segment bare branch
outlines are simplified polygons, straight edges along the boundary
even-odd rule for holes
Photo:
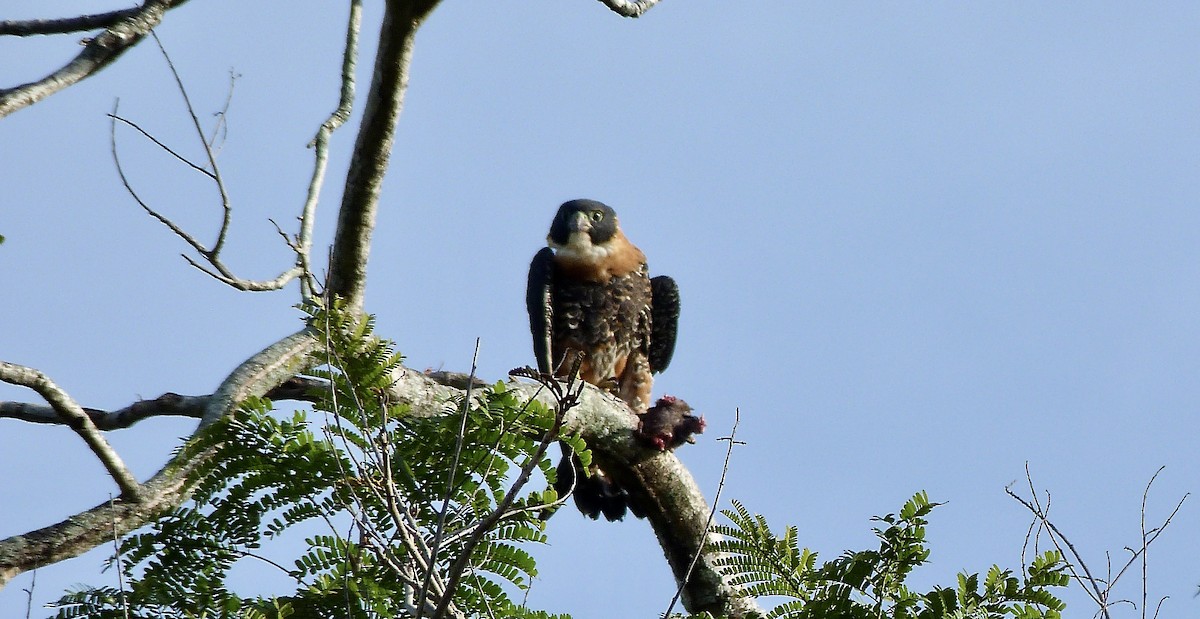
[[[114,103],[114,111],[107,115],[111,120],[120,122],[134,129],[157,146],[183,163],[207,177],[213,180],[214,174],[208,170],[198,165],[175,151],[134,122],[116,115],[117,107]],[[113,141],[110,138],[110,145]]]
[[[112,525],[114,558],[116,562],[116,571],[118,576],[119,590],[121,605],[124,610],[124,616],[128,619],[129,614],[126,596],[123,561],[120,551],[120,535],[114,522]],[[112,508],[114,498],[110,494],[109,499],[109,507]]]
[[[641,16],[655,6],[660,0],[599,0],[614,12],[624,17],[636,18]]]
[[[127,428],[142,420],[153,417],[175,416],[200,419],[212,396],[187,396],[168,392],[154,399],[139,401],[118,410],[108,411],[91,408],[82,409],[98,430],[107,431]],[[5,401],[0,403],[0,418],[15,419],[32,423],[51,424],[61,424],[68,423],[51,406]],[[315,401],[314,393],[328,387],[324,380],[305,377],[294,377],[266,393],[266,398],[277,401],[286,400]]]
[[[0,89],[0,118],[33,104],[96,73],[141,41],[143,37],[161,22],[166,12],[183,4],[187,0],[147,0],[144,4],[117,19],[101,33],[88,41],[80,53],[63,67],[37,81],[6,89]],[[20,22],[8,22],[11,27]]]
[[[203,255],[208,253],[207,248],[197,240],[172,221],[148,205],[137,193],[132,186],[124,172],[119,156],[116,139],[116,125],[118,118],[119,100],[114,102],[113,112],[108,115],[111,120],[110,125],[110,149],[120,180],[127,191],[143,209],[152,217],[167,227],[199,253]]]
[[[1024,506],[1032,513],[1039,526],[1045,526],[1049,533],[1049,538],[1061,555],[1073,559],[1066,564],[1072,578],[1081,585],[1084,590],[1101,609],[1107,617],[1107,593],[1100,588],[1100,581],[1093,577],[1087,564],[1074,546],[1048,518],[1048,509],[1042,507],[1037,498],[1037,492],[1032,481],[1031,474],[1026,462],[1026,475],[1032,498],[1028,502],[1012,491],[1010,486],[1005,488],[1005,493]],[[1076,569],[1076,564],[1085,574],[1081,577]],[[1064,543],[1067,549],[1062,548]]]
[[[0,21],[0,36],[22,36],[64,34],[69,33],[94,30],[100,28],[107,28],[126,18],[136,15],[140,8],[131,8],[101,13],[54,19],[10,20]],[[174,8],[188,0],[172,0],[167,8]]]
[[[223,200],[227,200],[214,159],[210,158],[214,171],[210,171],[190,161],[163,143],[137,124],[118,115],[119,101],[116,101],[110,115],[110,149],[118,175],[127,192],[145,212],[168,228],[201,255],[216,271],[210,270],[186,254],[182,256],[189,264],[209,276],[238,290],[255,292],[279,290],[296,278],[306,273],[304,267],[298,265],[290,268],[271,280],[249,280],[237,277],[220,259],[218,249],[211,250],[169,218],[152,207],[137,193],[126,175],[120,159],[116,138],[116,125],[118,121],[134,129],[161,149],[218,184]],[[229,222],[229,209],[225,208],[222,231],[217,242],[222,242]],[[211,147],[201,132],[200,139],[211,154]],[[287,245],[295,251],[290,241]]]
[[[522,466],[517,477],[493,510],[476,525],[468,536],[458,555],[448,569],[446,591],[432,618],[441,619],[449,613],[452,596],[471,561],[475,549],[488,531],[492,530],[501,520],[510,514],[510,509],[517,496],[530,479],[532,473],[544,456],[549,447],[558,437],[568,411],[578,404],[583,382],[578,379],[579,360],[577,359],[569,375],[565,389],[558,390],[559,384],[550,376],[548,381],[541,384],[550,388],[556,399],[555,419],[551,427],[542,438],[534,452]],[[470,405],[469,395],[472,383],[469,378],[464,408]],[[470,378],[474,378],[474,360]],[[565,496],[560,499],[565,501]]]
[[[424,19],[437,4],[437,0],[410,0],[386,3],[372,81],[346,179],[329,268],[329,292],[346,300],[348,308],[360,311],[364,300],[366,268],[382,182],[387,169],[397,122],[403,106],[416,32]]]
[[[29,388],[37,392],[88,445],[101,462],[122,491],[122,496],[131,501],[136,502],[140,500],[140,486],[137,480],[125,466],[121,458],[106,440],[85,412],[71,397],[44,374],[34,369],[0,361],[0,381]]]
[[[123,497],[111,502],[107,501],[93,508],[53,525],[34,531],[0,540],[0,588],[23,572],[78,556],[111,539],[114,526],[118,535],[123,535],[143,525],[162,513],[179,505],[189,495],[190,487],[186,485],[187,475],[207,458],[197,458],[189,462],[173,462],[141,486],[142,502],[128,501]]]
[[[28,589],[24,589],[27,595],[26,610],[26,615],[25,619],[30,619],[32,609],[33,597],[36,585],[36,578],[37,572],[35,569],[32,574],[30,585]]]
[[[56,524],[29,533],[0,540],[0,587],[22,572],[77,556],[111,539],[114,526],[118,535],[123,535],[143,525],[164,512],[178,506],[190,496],[194,482],[189,480],[189,474],[214,456],[211,450],[186,459],[174,458],[139,488],[140,501],[134,501],[124,495],[116,500],[108,501]],[[245,398],[263,395],[307,368],[318,342],[310,330],[304,329],[280,340],[239,365],[208,400],[197,431],[234,411]]]
[[[1102,580],[1093,576],[1085,561],[1075,547],[1049,519],[1047,506],[1043,507],[1038,500],[1029,469],[1026,463],[1026,478],[1033,497],[1028,501],[1015,494],[1009,486],[1004,492],[1020,503],[1033,514],[1035,522],[1040,527],[1045,527],[1053,544],[1064,556],[1068,556],[1068,552],[1063,550],[1064,543],[1074,561],[1067,563],[1067,568],[1074,580],[1078,582],[1098,606],[1097,617],[1110,617],[1109,609],[1116,604],[1125,603],[1138,607],[1132,600],[1112,600],[1112,594],[1115,586],[1132,565],[1141,559],[1142,577],[1142,614],[1144,618],[1147,610],[1147,590],[1148,580],[1146,556],[1149,547],[1173,520],[1189,495],[1185,494],[1160,526],[1146,530],[1146,505],[1150,489],[1158,475],[1166,467],[1160,467],[1150,479],[1144,491],[1140,514],[1141,542],[1138,548],[1125,547],[1132,555],[1113,577],[1112,573],[1111,557],[1107,552],[1108,564],[1106,577]],[[1083,577],[1075,571],[1075,564],[1083,570]],[[1157,604],[1160,609],[1163,600]]]
[[[176,83],[177,89],[182,97],[196,133],[202,145],[211,170],[211,177],[218,191],[223,211],[222,222],[215,242],[212,247],[210,260],[226,277],[231,277],[214,259],[219,254],[226,241],[232,218],[232,208],[229,195],[221,174],[215,155],[205,135],[182,79],[179,74],[173,62],[157,34],[152,31],[150,34],[164,59]]]
[[[328,163],[329,143],[332,133],[342,126],[350,116],[356,88],[355,73],[358,55],[358,41],[362,17],[362,0],[351,0],[341,72],[341,85],[339,101],[335,110],[321,125],[309,146],[314,149],[314,167],[300,219],[300,230],[294,248],[298,257],[299,265],[307,275],[302,281],[302,296],[315,294],[315,283],[312,279],[311,260],[312,231],[320,192],[323,186]]]

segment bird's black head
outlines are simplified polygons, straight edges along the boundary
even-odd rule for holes
[[[612,239],[617,231],[618,225],[615,211],[610,207],[598,201],[585,199],[567,201],[561,205],[551,225],[548,240],[553,246],[565,246],[569,244],[572,234],[578,232],[586,232],[592,245],[601,245]]]

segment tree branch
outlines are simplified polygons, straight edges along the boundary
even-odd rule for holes
[[[142,40],[144,36],[160,23],[167,11],[183,4],[188,0],[147,0],[144,4],[117,18],[110,24],[103,32],[88,41],[83,50],[75,58],[59,69],[37,81],[6,89],[0,89],[0,118],[39,101],[84,79],[99,71]],[[5,22],[9,28],[15,28],[22,22]],[[56,27],[63,28],[68,26],[61,23]]]
[[[138,401],[123,408],[111,411],[89,408],[81,408],[100,431],[108,431],[127,428],[147,418],[169,416],[175,416],[201,419],[212,395],[189,396],[168,392],[154,399]],[[0,418],[15,419],[32,423],[53,424],[68,423],[50,406],[20,402],[2,401],[0,405]],[[327,382],[317,379],[297,376],[267,392],[266,397],[275,401],[289,400],[312,401],[316,400],[315,392],[328,389]]]
[[[294,248],[299,258],[298,266],[302,268],[306,275],[301,281],[302,293],[314,294],[315,284],[312,280],[310,263],[311,259],[312,231],[320,191],[323,186],[328,162],[329,141],[333,132],[340,128],[350,117],[356,90],[355,74],[358,56],[358,41],[362,17],[362,0],[351,0],[347,26],[341,74],[341,88],[337,107],[323,123],[308,146],[314,150],[314,166],[300,220],[300,231],[296,238]]]
[[[190,488],[186,483],[188,473],[200,464],[202,459],[198,458],[191,462],[173,462],[141,486],[141,502],[130,502],[122,498],[108,501],[56,524],[34,531],[0,540],[0,589],[13,578],[27,571],[78,556],[101,544],[107,543],[114,534],[123,535],[149,522],[155,517],[179,505],[188,495]]]
[[[624,17],[636,18],[641,16],[655,6],[660,0],[599,0],[604,4],[612,11]]]
[[[644,509],[677,580],[682,582],[698,550],[701,558],[684,588],[683,602],[689,612],[707,611],[719,616],[743,617],[759,610],[753,599],[744,596],[721,576],[714,563],[720,554],[700,547],[707,534],[710,543],[716,539],[708,532],[707,523],[710,511],[702,494],[688,470],[673,453],[647,448],[633,436],[638,421],[625,404],[613,396],[586,384],[577,404],[565,415],[562,432],[581,432],[593,454],[593,459],[625,488]],[[450,384],[462,385],[462,376],[450,373],[425,374],[406,368],[401,368],[392,375],[394,381],[389,395],[393,400],[409,404],[415,414],[446,414],[446,404],[464,396],[464,390]],[[536,399],[553,409],[557,404],[554,395],[536,385],[512,382],[506,386],[524,399]]]
[[[140,486],[137,480],[124,464],[120,457],[92,422],[90,418],[74,400],[43,373],[34,369],[0,361],[0,381],[29,388],[35,391],[45,399],[55,411],[88,445],[101,462],[122,491],[122,497],[133,502],[140,502]]]
[[[232,209],[229,195],[221,175],[212,145],[205,136],[180,76],[160,40],[155,34],[154,39],[166,61],[182,97],[196,133],[206,154],[209,167],[200,166],[183,156],[137,124],[118,115],[119,101],[115,103],[110,118],[110,149],[119,178],[126,190],[145,212],[168,228],[203,257],[212,268],[211,270],[186,254],[182,256],[190,265],[213,278],[238,290],[255,292],[279,290],[298,277],[309,276],[307,249],[302,243],[294,243],[284,234],[284,242],[298,255],[295,264],[271,280],[250,280],[238,277],[220,258],[220,253],[226,241],[232,221]],[[218,235],[211,249],[165,215],[152,207],[138,194],[125,174],[117,146],[116,127],[118,122],[130,127],[164,151],[214,183],[220,198],[223,213]],[[309,212],[306,207],[301,219],[303,228]]]
[[[21,36],[61,34],[107,28],[120,21],[136,14],[141,8],[132,8],[66,18],[22,20],[8,20],[0,21],[0,36]],[[174,8],[188,0],[171,0],[169,8]]]
[[[184,460],[177,456],[140,487],[138,501],[125,496],[106,502],[58,523],[33,532],[0,540],[0,589],[14,577],[26,571],[80,555],[109,540],[114,535],[123,535],[144,525],[163,512],[176,508],[190,496],[195,480],[189,480],[189,473],[207,462],[214,455],[211,450]],[[205,404],[197,432],[218,419],[233,412],[246,398],[264,395],[306,369],[319,343],[311,330],[306,328],[280,340],[245,361],[228,376]]]
[[[403,107],[404,96],[408,85],[414,40],[419,26],[437,4],[438,0],[389,0],[386,5],[372,81],[346,179],[329,269],[328,292],[346,300],[348,309],[361,310],[364,299],[367,261],[382,182],[387,168],[398,119]]]
[[[700,559],[684,588],[684,603],[690,612],[704,611],[740,617],[757,610],[756,604],[723,579],[713,564],[719,554],[700,548],[707,533],[709,507],[689,471],[673,453],[648,449],[633,437],[637,421],[623,402],[587,384],[574,407],[564,417],[563,432],[581,432],[599,464],[628,490],[645,510],[678,582],[682,582],[699,549]],[[45,529],[0,541],[0,586],[24,571],[78,555],[112,538],[108,523],[116,521],[120,535],[129,532],[186,500],[191,492],[182,477],[207,458],[203,456],[190,463],[172,461],[142,487],[144,506],[131,504],[123,498],[100,506]],[[274,399],[307,399],[311,389],[322,384],[317,380],[291,377],[303,370],[317,343],[308,329],[283,339],[239,366],[212,396],[179,396],[172,393],[109,413],[89,414],[118,429],[150,416],[172,414],[204,418],[204,426],[233,411],[246,396],[265,395]],[[389,398],[411,406],[413,415],[430,416],[447,414],[447,404],[463,399],[467,383],[461,374],[442,372],[427,374],[401,366],[394,374]],[[535,399],[552,408],[558,404],[554,395],[537,385],[514,382],[507,385],[525,399]],[[45,413],[31,406],[0,402],[0,416],[47,422]],[[23,407],[26,416],[14,414]]]

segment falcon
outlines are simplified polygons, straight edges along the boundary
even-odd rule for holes
[[[562,203],[551,224],[546,246],[532,260],[528,276],[527,305],[535,354],[540,371],[564,377],[570,370],[565,361],[569,350],[581,353],[579,376],[587,382],[607,390],[623,400],[635,414],[644,413],[650,405],[653,375],[666,369],[673,355],[680,304],[677,284],[668,276],[650,278],[645,256],[622,232],[614,209],[598,201],[581,199]],[[563,457],[555,487],[561,495],[575,485],[574,498],[579,509],[594,519],[602,512],[609,521],[623,518],[629,496],[610,482],[598,468],[585,478],[576,460]]]

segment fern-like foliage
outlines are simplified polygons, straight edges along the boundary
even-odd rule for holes
[[[981,618],[1058,619],[1065,605],[1048,590],[1069,584],[1063,557],[1055,550],[1036,557],[1021,580],[1010,571],[991,566],[981,584],[979,574],[960,573],[954,586],[936,588],[924,593],[909,590],[906,582],[913,569],[925,563],[930,553],[925,544],[926,516],[937,506],[921,491],[904,504],[899,513],[876,518],[875,533],[880,542],[878,549],[849,552],[818,566],[816,553],[798,546],[796,527],[786,527],[781,537],[771,531],[765,519],[734,500],[733,509],[722,511],[732,524],[713,527],[725,538],[714,547],[722,554],[716,562],[729,581],[754,597],[774,596],[785,599],[766,614],[766,618],[809,619],[833,617],[852,619],[922,619]]]
[[[446,401],[444,411],[418,415],[387,397],[391,374],[403,361],[390,342],[374,337],[372,320],[332,308],[306,307],[307,318],[327,341],[320,365],[312,374],[329,382],[311,411],[279,417],[265,400],[245,401],[236,417],[215,424],[184,447],[183,457],[215,454],[198,473],[192,501],[123,541],[113,562],[125,576],[122,588],[85,588],[67,594],[59,601],[57,617],[271,618],[368,618],[430,616],[443,601],[449,617],[497,616],[550,618],[547,614],[524,608],[509,596],[525,588],[538,571],[526,545],[545,541],[540,509],[557,498],[552,490],[519,491],[512,486],[519,470],[539,469],[550,480],[555,473],[543,446],[557,426],[554,413],[536,402],[525,402],[499,384],[472,394],[470,402]],[[239,596],[229,570],[242,561],[266,562],[295,582],[295,589],[271,595]],[[264,546],[304,523],[307,534],[301,554],[287,565],[272,562],[262,553]],[[471,557],[458,579],[448,574],[457,557]],[[503,517],[487,528],[480,523],[499,509]]]

